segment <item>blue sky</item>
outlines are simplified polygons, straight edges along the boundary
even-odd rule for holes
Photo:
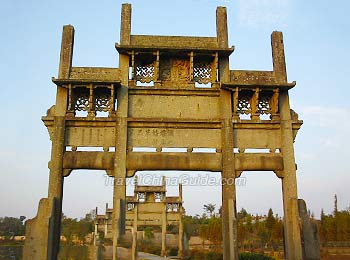
[[[215,7],[222,4],[228,8],[229,43],[237,47],[230,59],[231,69],[272,69],[270,42],[270,35],[273,30],[283,30],[289,81],[297,80],[297,85],[290,93],[292,107],[305,122],[297,137],[295,147],[298,166],[298,183],[299,197],[306,199],[311,210],[318,216],[322,207],[327,213],[332,211],[334,193],[338,194],[339,209],[350,207],[350,192],[348,186],[350,182],[348,160],[350,142],[348,136],[350,107],[349,102],[350,89],[347,85],[350,71],[349,36],[350,20],[348,14],[350,2],[343,0],[330,1],[272,0],[231,0],[143,1],[130,1],[133,5],[132,34],[215,36]],[[76,1],[2,0],[0,4],[0,22],[2,30],[0,45],[1,96],[0,109],[3,119],[0,129],[2,139],[0,147],[0,216],[9,215],[14,216],[25,215],[29,217],[35,216],[39,199],[46,196],[48,180],[47,164],[50,157],[50,143],[47,131],[40,118],[55,101],[55,87],[51,80],[51,76],[57,76],[62,28],[63,24],[73,24],[76,30],[74,60],[74,66],[95,66],[118,67],[118,56],[113,44],[119,41],[119,33],[121,1]],[[105,186],[103,172],[74,172],[66,181],[64,212],[77,218],[96,206],[101,207],[112,199],[112,186]],[[266,213],[270,206],[280,214],[282,205],[280,180],[271,173],[244,173],[247,185],[237,188],[238,208],[244,207],[251,213]],[[206,187],[184,187],[185,204],[188,214],[201,213],[203,203],[211,202],[219,205],[221,197],[220,187],[215,187],[210,190]],[[173,188],[169,191],[175,194],[177,189]]]

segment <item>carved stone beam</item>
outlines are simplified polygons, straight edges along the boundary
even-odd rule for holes
[[[74,99],[73,95],[72,86],[71,84],[68,84],[68,101],[67,116],[72,117],[76,116],[75,115],[74,108],[74,102],[73,98]]]
[[[106,170],[107,175],[110,177],[114,177],[114,174],[113,170]]]
[[[194,54],[192,50],[190,53],[190,70],[189,68],[190,74],[190,82],[193,82],[194,80]]]
[[[239,119],[239,115],[237,111],[238,110],[239,94],[239,89],[237,86],[234,90],[233,88],[232,97],[232,107],[233,119],[236,121],[240,120]]]
[[[131,57],[131,68],[132,70],[131,75],[131,80],[135,80],[135,54],[134,50],[132,50]]]
[[[135,175],[136,171],[137,170],[127,170],[127,177],[133,177]]]
[[[91,84],[93,83],[89,84],[89,102],[88,117],[91,118],[95,117],[94,104],[93,88],[93,84]]]
[[[243,172],[244,171],[235,171],[235,177],[238,178],[240,177]]]
[[[271,117],[270,115],[271,120],[279,120],[278,108],[279,92],[279,88],[277,88],[272,91],[274,92],[270,100],[269,104],[271,112]]]
[[[156,56],[154,71],[154,80],[153,78],[154,82],[160,81],[159,80],[159,74],[160,66],[159,68],[160,61],[159,63],[160,57],[160,53],[158,49],[155,54]]]
[[[259,115],[257,111],[258,107],[259,99],[259,88],[256,88],[253,95],[252,96],[250,100],[251,112],[251,120],[254,121],[258,121],[259,119]]]
[[[275,170],[274,172],[278,178],[284,178],[284,172],[283,171],[279,171]]]
[[[64,169],[63,172],[63,177],[67,177],[71,174],[72,170],[73,169]]]
[[[216,52],[214,56],[214,60],[212,64],[212,83],[213,83],[217,82],[218,74],[217,76],[218,66],[218,52]]]

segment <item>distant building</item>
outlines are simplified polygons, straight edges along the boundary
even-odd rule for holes
[[[162,254],[164,257],[166,250],[166,229],[168,225],[177,225],[179,228],[179,255],[183,255],[183,226],[182,219],[184,211],[182,197],[182,185],[179,183],[179,196],[166,196],[166,182],[164,176],[162,186],[145,186],[139,185],[137,177],[135,177],[135,181],[134,196],[126,196],[126,219],[126,229],[136,233],[139,226],[158,226],[162,227]],[[112,227],[112,220],[113,208],[109,208],[107,203],[106,206],[105,215],[99,215],[96,209],[95,234],[97,235],[102,232],[105,238],[111,239],[113,238]],[[137,243],[136,239],[133,243]]]

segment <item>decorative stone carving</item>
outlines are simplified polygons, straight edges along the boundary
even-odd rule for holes
[[[107,88],[99,88],[94,91],[95,105],[95,111],[104,112],[108,112],[110,109],[111,103],[110,105],[111,97],[111,93],[109,89]]]
[[[207,84],[211,82],[212,80],[212,66],[211,62],[199,62],[194,64],[193,72],[194,76],[194,81],[199,83],[202,84]]]
[[[183,59],[176,59],[172,61],[171,76],[171,80],[177,82],[186,81],[190,81],[190,67],[189,60]]]
[[[136,81],[140,81],[142,83],[149,83],[152,81],[154,81],[155,72],[155,68],[154,63],[138,63],[137,65],[136,63],[135,77]]]

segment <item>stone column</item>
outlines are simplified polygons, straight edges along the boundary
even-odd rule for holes
[[[184,257],[184,234],[183,217],[183,209],[182,204],[180,204],[179,211],[179,232],[178,237],[179,235],[178,250],[178,256],[182,258]]]
[[[238,260],[237,233],[236,210],[235,203],[236,205],[236,194],[234,181],[232,185],[222,184],[222,218],[223,240],[223,260]],[[234,148],[233,139],[233,128],[231,102],[231,92],[221,89],[220,98],[222,121],[222,176],[223,182],[228,179],[235,179],[235,170],[233,148]],[[219,48],[228,48],[227,12],[225,7],[218,7],[216,13],[217,40]],[[221,82],[228,82],[230,78],[229,63],[229,57],[223,57],[219,59],[219,74]]]
[[[279,96],[279,110],[281,122],[280,124],[281,132],[281,138],[282,142],[281,147],[281,152],[283,157],[284,167],[282,178],[283,201],[284,215],[284,230],[285,252],[285,256],[286,260],[302,260],[302,253],[300,232],[298,212],[297,179],[296,181],[296,168],[293,143],[294,143],[293,137],[292,124],[290,109],[288,90],[281,90]],[[274,74],[278,82],[287,83],[286,65],[285,60],[283,37],[282,33],[276,31],[272,33],[271,38]]]
[[[94,232],[94,240],[93,245],[96,246],[97,245],[98,233],[98,225],[99,224],[95,223]]]
[[[279,105],[281,121],[281,132],[282,146],[281,151],[283,156],[284,166],[282,182],[284,216],[284,232],[285,250],[286,260],[302,260],[302,254],[298,210],[297,182],[296,177],[296,167],[294,154],[292,126],[288,94],[288,90],[280,93],[280,98]]]
[[[125,185],[126,173],[127,134],[128,101],[128,87],[129,65],[129,55],[119,54],[119,66],[121,73],[121,86],[117,91],[118,106],[116,116],[116,146],[114,170],[114,179],[113,212],[112,228],[113,232],[113,260],[117,260],[117,246],[121,237],[125,232],[126,189]],[[131,20],[131,4],[123,4],[121,14],[121,27],[120,36],[121,44],[124,45],[130,44]]]
[[[26,229],[26,237],[27,237],[23,251],[23,260],[38,260],[45,259],[56,260],[58,255],[60,240],[60,230],[62,210],[63,182],[63,157],[65,150],[65,120],[68,98],[68,93],[67,88],[57,86],[56,105],[50,110],[54,120],[52,133],[50,136],[52,142],[51,157],[49,164],[50,174],[49,179],[48,198],[42,199],[40,202],[37,216],[27,222]],[[58,79],[68,79],[71,70],[72,62],[74,39],[74,27],[66,24],[63,28]]]
[[[138,248],[137,244],[138,242],[137,238],[138,232],[137,233],[138,225],[138,206],[139,205],[135,204],[134,211],[134,216],[132,232],[133,237],[132,246],[132,260],[137,260],[138,258]]]
[[[107,237],[108,233],[108,225],[107,221],[108,221],[107,219],[105,225],[104,229],[105,233],[104,231],[104,236]]]
[[[167,252],[166,245],[166,238],[167,222],[167,207],[166,202],[165,204],[162,216],[162,243],[161,256],[165,257],[166,255],[166,250]]]
[[[65,146],[65,120],[64,116],[56,116],[54,119],[54,138],[52,146],[52,151],[51,160],[49,164],[50,169],[49,186],[48,195],[50,206],[51,212],[51,216],[49,222],[48,247],[48,259],[56,260],[58,256],[60,240],[60,233],[62,209],[63,189],[63,157]]]

